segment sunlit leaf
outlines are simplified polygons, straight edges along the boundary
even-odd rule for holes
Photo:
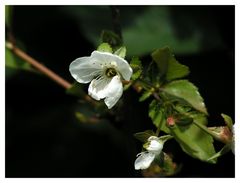
[[[215,150],[213,144],[213,140],[212,136],[211,136],[205,132],[193,123],[191,125],[185,126],[180,126],[176,125],[172,127],[169,128],[171,132],[170,134],[172,135],[179,144],[184,152],[193,157],[199,159],[203,161],[206,161],[210,163],[216,163],[216,159],[212,159],[211,161],[207,160],[215,154]],[[200,113],[194,113],[190,115],[193,119],[195,121],[201,124],[206,126],[207,122],[206,116]]]
[[[190,82],[186,80],[176,80],[178,81],[173,81],[167,84],[163,87],[163,91],[169,94],[184,100],[190,104],[191,105],[197,110],[206,114],[207,114],[207,110],[204,103],[203,99],[200,94],[197,87],[193,84]]]
[[[103,52],[107,52],[112,53],[113,52],[111,46],[107,43],[103,43],[99,45],[97,49],[99,51]]]
[[[130,65],[133,70],[133,73],[131,79],[134,80],[138,79],[141,75],[142,73],[142,64],[139,58],[137,57],[133,57],[131,61],[130,60]]]
[[[121,47],[114,52],[114,54],[115,54],[123,58],[125,58],[126,54],[126,47],[123,46]]]

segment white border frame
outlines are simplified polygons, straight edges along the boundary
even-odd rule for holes
[[[0,120],[1,124],[0,131],[0,183],[10,183],[14,182],[23,183],[30,183],[34,182],[38,183],[42,182],[47,183],[79,182],[89,182],[96,181],[100,183],[102,182],[106,183],[111,182],[119,183],[123,181],[136,182],[161,182],[167,183],[171,182],[198,183],[204,181],[215,181],[219,183],[225,183],[240,182],[240,175],[236,172],[240,172],[239,165],[239,155],[235,156],[236,167],[235,172],[235,178],[160,178],[162,179],[154,178],[126,178],[122,179],[112,178],[45,178],[5,178],[5,68],[5,26],[5,5],[111,5],[178,5],[235,5],[235,121],[237,122],[235,125],[235,137],[236,139],[235,152],[239,152],[239,138],[240,104],[240,100],[239,93],[240,95],[239,81],[240,69],[239,44],[239,36],[240,30],[239,26],[240,20],[239,21],[240,10],[239,5],[237,0],[233,1],[234,0],[217,0],[219,1],[209,0],[194,1],[188,0],[189,1],[183,0],[167,0],[163,1],[155,0],[147,0],[149,1],[141,0],[137,1],[129,2],[129,0],[123,0],[116,2],[112,0],[97,1],[97,0],[80,1],[78,0],[45,0],[34,1],[26,0],[6,0],[2,2],[3,0],[0,3],[0,27],[1,25],[0,34],[0,57],[1,55],[0,80],[1,87],[0,94]]]

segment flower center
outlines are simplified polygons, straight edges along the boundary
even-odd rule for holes
[[[106,76],[110,78],[115,76],[117,73],[115,69],[113,68],[107,68],[105,72]]]

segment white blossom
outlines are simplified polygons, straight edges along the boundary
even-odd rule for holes
[[[69,69],[72,76],[77,82],[82,83],[87,83],[91,82],[88,89],[88,94],[96,100],[104,99],[105,103],[109,109],[115,105],[122,95],[123,91],[122,79],[129,81],[131,77],[132,73],[132,69],[126,60],[116,55],[107,52],[93,51],[90,57],[82,57],[78,58],[71,63]]]
[[[137,156],[137,159],[135,161],[135,168],[136,170],[143,169],[147,169],[151,164],[154,160],[156,156],[158,156],[161,152],[163,148],[163,143],[159,138],[155,136],[152,136],[148,138],[148,143],[149,143],[147,147],[146,148],[147,151],[139,153]]]

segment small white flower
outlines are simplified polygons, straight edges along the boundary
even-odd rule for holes
[[[147,169],[151,164],[157,155],[158,156],[160,154],[163,148],[163,142],[158,139],[158,137],[154,136],[152,136],[148,138],[148,141],[149,145],[145,148],[148,150],[137,155],[137,159],[135,161],[135,168],[136,170],[143,169]]]
[[[159,137],[153,136],[152,136],[148,138],[148,140],[150,143],[148,147],[146,149],[149,151],[147,152],[151,152],[157,155],[160,154],[161,151],[163,147],[163,143],[160,142],[158,138]]]
[[[135,170],[143,169],[147,169],[151,164],[155,157],[155,154],[150,152],[142,152],[137,155],[138,157],[135,161]]]
[[[128,81],[130,80],[132,73],[132,69],[126,60],[116,55],[107,52],[93,51],[90,57],[84,57],[78,58],[71,63],[69,68],[70,72],[74,79],[80,83],[87,83],[91,82],[88,89],[88,94],[96,100],[104,99],[105,103],[109,109],[115,105],[122,95],[123,91],[123,86],[121,80],[122,78]]]

